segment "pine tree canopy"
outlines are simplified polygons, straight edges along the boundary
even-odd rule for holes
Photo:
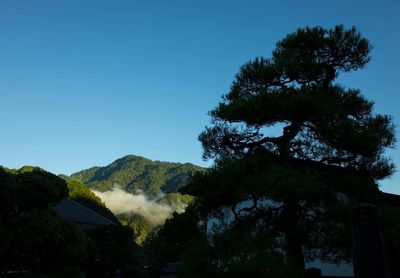
[[[347,29],[340,25],[328,30],[321,27],[300,29],[278,42],[271,58],[258,57],[242,66],[234,81],[228,94],[224,95],[223,100],[211,113],[214,125],[208,128],[199,136],[204,148],[204,158],[216,158],[217,162],[229,158],[240,158],[259,152],[264,152],[286,159],[298,159],[343,167],[348,167],[364,171],[374,179],[381,179],[392,174],[394,165],[382,155],[386,147],[392,147],[395,141],[392,121],[390,116],[373,114],[373,103],[364,98],[357,89],[347,88],[334,82],[341,73],[361,69],[368,63],[371,47],[369,43],[355,28]],[[280,136],[268,136],[268,128],[276,126],[282,129]]]

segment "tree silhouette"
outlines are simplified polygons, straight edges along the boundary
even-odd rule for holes
[[[296,267],[304,269],[305,260],[318,258],[332,261],[349,260],[351,243],[347,238],[350,231],[349,209],[354,202],[378,202],[378,193],[377,181],[393,174],[394,166],[384,155],[385,149],[394,145],[394,127],[390,116],[373,113],[373,103],[364,98],[357,89],[347,88],[335,82],[341,73],[362,69],[370,60],[370,43],[354,28],[346,29],[341,24],[331,29],[319,27],[299,29],[278,42],[271,58],[259,57],[243,65],[234,80],[230,90],[216,108],[210,112],[212,123],[199,137],[204,149],[204,159],[216,159],[212,171],[196,175],[183,191],[197,196],[204,216],[220,211],[222,207],[231,209],[235,220],[229,229],[241,229],[256,238],[259,234],[268,235],[270,245],[261,247],[271,250],[281,249],[285,251],[285,255]],[[253,201],[251,206],[239,206],[242,201]],[[271,130],[279,130],[279,135],[271,136]]]

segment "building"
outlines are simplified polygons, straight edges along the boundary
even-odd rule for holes
[[[82,230],[87,230],[95,228],[102,226],[112,225],[116,225],[116,223],[101,215],[93,211],[79,203],[69,198],[65,198],[56,205],[55,208],[59,216],[78,225]]]

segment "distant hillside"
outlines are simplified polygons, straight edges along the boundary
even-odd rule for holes
[[[105,167],[94,167],[72,174],[70,178],[76,179],[84,183],[92,189],[103,191],[111,189],[113,185],[117,184],[126,191],[134,193],[142,191],[148,195],[156,195],[161,190],[165,193],[169,193],[176,192],[178,188],[182,187],[190,174],[204,169],[200,167],[189,163],[177,163],[154,161],[139,156],[129,155],[117,160]]]

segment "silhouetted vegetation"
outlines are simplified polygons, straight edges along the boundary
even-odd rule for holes
[[[194,246],[202,245],[206,240],[206,235],[201,230],[198,224],[200,219],[199,218],[195,204],[191,203],[184,213],[180,214],[175,213],[172,218],[167,220],[165,224],[145,242],[143,247],[144,259],[143,263],[145,272],[142,274],[152,277],[159,277],[162,266],[166,263],[173,263],[182,260],[183,251],[184,252]],[[203,260],[207,260],[210,258],[203,258],[202,254],[196,259],[199,263]]]
[[[107,226],[84,232],[76,225],[59,217],[54,208],[56,204],[64,198],[69,196],[107,216],[113,215],[100,201],[97,197],[81,184],[75,181],[68,181],[68,184],[62,179],[37,167],[24,167],[18,170],[5,169],[0,167],[0,196],[1,200],[0,221],[0,275],[8,277],[84,277],[103,277],[118,272],[125,273],[127,277],[134,274],[137,270],[136,260],[133,253],[135,248],[130,231],[120,226]]]
[[[204,159],[215,159],[215,164],[211,171],[197,174],[181,192],[196,196],[199,206],[199,215],[204,218],[217,217],[223,222],[212,237],[212,245],[198,245],[195,257],[185,257],[186,265],[197,265],[199,256],[213,258],[195,268],[191,275],[209,275],[216,272],[219,276],[238,277],[248,275],[279,277],[298,277],[305,266],[305,262],[317,259],[329,262],[352,261],[351,222],[351,207],[361,203],[368,203],[383,207],[384,203],[376,182],[392,174],[395,166],[383,155],[386,148],[393,147],[395,141],[392,121],[389,116],[373,113],[373,102],[365,99],[357,89],[349,89],[334,82],[341,73],[362,69],[369,61],[370,43],[354,28],[346,29],[342,26],[337,26],[331,30],[320,27],[299,29],[278,42],[271,58],[258,57],[242,66],[234,81],[228,94],[223,96],[223,100],[211,113],[213,125],[207,128],[199,137],[204,149]],[[270,127],[281,130],[277,136],[270,135]],[[267,258],[277,264],[269,265],[263,258]]]

